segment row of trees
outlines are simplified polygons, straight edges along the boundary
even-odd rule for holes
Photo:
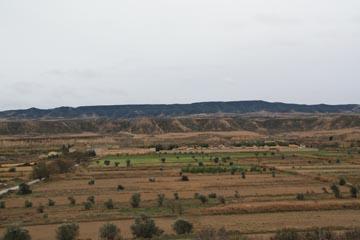
[[[159,236],[163,234],[164,231],[157,227],[154,220],[145,215],[142,215],[134,219],[134,223],[130,226],[132,233],[135,238],[150,239],[155,236]],[[79,225],[76,223],[64,223],[59,226],[56,231],[56,240],[76,240],[79,235]],[[6,230],[1,240],[31,240],[31,236],[27,230],[18,226],[9,226]],[[121,240],[122,238],[120,229],[114,224],[110,223],[105,223],[99,230],[99,239],[104,240]],[[184,234],[188,234],[192,232],[193,226],[191,223],[183,219],[179,219],[174,222],[172,227],[175,232],[180,235]]]
[[[275,235],[269,239],[274,240],[360,240],[360,228],[339,232],[335,232],[328,229],[320,228],[309,231],[301,232],[294,229],[285,229],[278,230]],[[163,234],[163,230],[157,227],[154,221],[145,215],[142,215],[135,219],[134,223],[130,228],[135,239],[150,239]],[[243,236],[237,231],[228,232],[224,227],[217,230],[209,226],[200,230],[196,235],[196,240],[214,240],[247,239]],[[74,240],[78,238],[79,234],[79,225],[76,223],[65,223],[60,225],[56,231],[56,240]],[[109,223],[105,223],[99,230],[99,240],[121,240],[122,238],[120,229],[115,224]],[[18,226],[9,226],[6,230],[2,239],[5,240],[31,240],[31,236],[27,230]],[[193,230],[193,224],[183,219],[177,219],[172,226],[173,229],[178,235],[191,234]]]

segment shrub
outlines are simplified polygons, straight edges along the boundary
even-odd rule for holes
[[[83,203],[84,209],[86,210],[90,210],[92,206],[92,202],[88,201],[87,201]]]
[[[11,173],[16,172],[16,168],[14,167],[10,167],[12,168],[9,168],[8,172],[13,172]]]
[[[344,177],[340,177],[339,181],[339,185],[342,186],[344,186],[346,183],[346,179]]]
[[[166,159],[167,158],[161,158],[161,162],[164,163],[165,163]]]
[[[48,206],[55,206],[55,201],[51,199],[48,199]]]
[[[203,162],[199,161],[201,162],[198,162],[198,166],[201,167],[205,166],[204,165]]]
[[[87,201],[93,204],[95,204],[95,197],[93,196],[89,196],[87,199]]]
[[[241,176],[244,180],[246,177],[245,171],[243,171],[241,172]]]
[[[88,185],[94,185],[95,183],[95,179],[91,179],[88,181]]]
[[[69,196],[68,198],[70,205],[75,205],[76,204],[76,200],[75,199],[73,196]]]
[[[303,193],[299,193],[296,195],[296,199],[299,200],[305,200],[305,195]]]
[[[132,234],[133,234],[135,238],[151,238],[154,236],[158,236],[162,234],[163,232],[162,230],[157,227],[154,221],[147,216],[142,214],[142,215],[136,218],[134,223],[135,224],[131,225]]]
[[[182,175],[181,180],[182,181],[189,181],[189,180],[188,176],[184,175]]]
[[[122,238],[121,239],[120,229],[115,225],[111,223],[106,223],[100,228],[99,233],[99,238],[102,240],[121,240]]]
[[[165,195],[163,194],[158,194],[157,203],[158,201],[158,207],[162,207],[164,203],[165,199]]]
[[[174,194],[174,198],[175,200],[179,200],[179,195],[176,191]]]
[[[104,165],[109,166],[110,164],[110,160],[104,160]]]
[[[3,236],[1,239],[4,240],[31,240],[31,237],[28,231],[28,230],[22,228],[18,226],[10,226],[8,227],[7,227]]]
[[[41,203],[37,208],[37,212],[39,213],[43,213],[44,211],[44,207]]]
[[[25,183],[21,183],[19,186],[18,192],[17,193],[18,195],[22,195],[31,194],[32,192],[32,190],[31,190],[29,185]]]
[[[4,209],[6,206],[5,201],[0,201],[0,209]]]
[[[335,184],[334,183],[331,187],[331,189],[333,192],[336,198],[341,198],[341,193],[339,187]]]
[[[42,161],[33,167],[33,169],[32,174],[34,179],[41,179],[46,178],[46,179],[50,177],[50,172],[45,161]]]
[[[299,234],[294,230],[292,229],[284,229],[277,231],[277,232],[273,238],[271,239],[274,240],[300,240],[301,238]]]
[[[198,199],[202,202],[201,203],[205,204],[206,203],[208,202],[208,198],[204,195],[199,195]]]
[[[107,209],[113,209],[114,207],[114,205],[112,199],[108,199],[104,204]]]
[[[351,197],[356,198],[358,197],[359,189],[358,188],[354,186],[350,186],[350,191]]]
[[[274,171],[272,171],[272,177],[276,177],[276,172]]]
[[[56,239],[59,240],[76,240],[79,234],[79,225],[76,223],[64,223],[59,226],[56,232]]]
[[[141,196],[140,193],[134,193],[131,198],[130,201],[131,206],[134,208],[138,208],[140,205],[141,200]]]
[[[131,166],[131,162],[129,158],[127,161],[126,159],[126,166],[129,167]]]
[[[224,196],[218,196],[218,199],[221,204],[225,204],[226,202],[226,200]]]
[[[122,185],[118,185],[117,187],[117,191],[121,191],[125,189],[124,188]]]
[[[118,167],[120,163],[119,162],[115,162],[115,166]]]
[[[173,227],[173,229],[178,235],[183,234],[187,234],[191,233],[193,228],[193,224],[183,219],[180,219],[176,220],[172,227]]]
[[[32,203],[30,200],[25,200],[24,206],[26,207],[24,208],[31,208],[33,204]]]

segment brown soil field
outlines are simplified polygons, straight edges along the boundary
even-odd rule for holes
[[[195,227],[199,229],[204,226],[213,226],[217,228],[225,226],[230,230],[239,230],[244,233],[252,234],[257,233],[266,233],[273,232],[284,226],[291,228],[301,229],[309,229],[315,226],[320,227],[330,227],[336,229],[343,229],[356,227],[360,225],[360,210],[335,210],[331,211],[314,211],[298,212],[295,214],[291,212],[279,213],[228,215],[214,215],[191,216],[186,219],[194,223]],[[30,226],[26,227],[30,232],[34,239],[39,240],[45,240],[54,239],[57,225],[55,224],[46,225]],[[80,239],[97,239],[98,234],[98,230],[105,221],[97,221],[93,222],[80,222]],[[131,238],[130,226],[133,222],[131,219],[124,220],[110,221],[116,224],[120,228],[123,235],[127,238]],[[155,218],[156,224],[162,229],[168,233],[172,233],[171,226],[175,218],[170,217],[162,218]]]

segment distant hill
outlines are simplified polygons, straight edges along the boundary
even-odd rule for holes
[[[338,105],[328,105],[324,104],[314,105],[292,104],[282,103],[274,103],[263,101],[233,101],[231,102],[204,102],[188,104],[164,104],[142,105],[116,105],[98,106],[66,107],[62,107],[50,109],[41,109],[33,108],[22,110],[11,110],[0,112],[0,118],[5,119],[51,119],[94,118],[108,118],[113,119],[143,117],[168,117],[185,116],[203,114],[243,114],[260,112],[279,113],[360,113],[360,105],[356,104]]]

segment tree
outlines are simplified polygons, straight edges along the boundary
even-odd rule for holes
[[[296,195],[296,199],[299,200],[305,200],[305,195],[303,193],[299,193]]]
[[[197,239],[200,240],[227,240],[229,239],[229,235],[225,228],[221,228],[217,231],[212,227],[208,226],[200,230],[197,234]],[[239,239],[237,235],[235,239]],[[242,239],[241,237],[240,239]]]
[[[138,208],[140,205],[141,200],[141,196],[140,193],[134,193],[131,198],[130,201],[131,206],[134,208]]]
[[[189,180],[188,176],[184,175],[181,176],[181,181],[189,181]]]
[[[89,196],[87,199],[87,201],[93,204],[95,204],[95,197],[93,196]]]
[[[187,234],[191,233],[193,228],[193,224],[183,219],[180,219],[176,220],[172,227],[173,227],[173,229],[178,235],[183,234]]]
[[[162,234],[163,232],[162,230],[157,227],[154,221],[147,216],[143,214],[142,215],[136,218],[134,223],[131,227],[132,234],[133,234],[135,238],[144,238],[149,239],[153,237],[154,236],[158,236]]]
[[[358,197],[359,189],[358,188],[354,186],[350,186],[350,193],[352,198],[357,198]]]
[[[113,209],[114,207],[114,205],[112,199],[108,199],[104,204],[107,209]]]
[[[39,204],[38,208],[37,206],[37,212],[39,213],[43,213],[44,211],[44,206],[42,204]]]
[[[121,239],[120,229],[115,225],[111,223],[106,223],[100,228],[99,232],[99,236],[101,240],[121,240],[122,238]]]
[[[165,199],[165,195],[163,194],[158,194],[158,200],[157,198],[158,206],[158,207],[162,207],[164,203]]]
[[[73,196],[69,196],[68,199],[70,203],[70,205],[75,205],[76,203],[76,201],[74,197]]]
[[[273,238],[271,239],[276,240],[300,240],[301,237],[295,230],[291,229],[284,229],[277,231],[277,232]]]
[[[25,200],[24,206],[26,207],[24,208],[31,208],[33,204],[32,203],[30,200]]]
[[[93,204],[91,203],[93,202],[87,201],[83,203],[85,211],[86,210],[90,210]]]
[[[208,196],[208,198],[217,198],[217,194],[215,193],[209,193]]]
[[[226,200],[224,196],[218,196],[218,199],[221,204],[225,204],[226,202]]]
[[[124,188],[120,183],[117,187],[117,191],[121,191],[125,189]]]
[[[3,236],[1,239],[4,240],[31,240],[31,237],[28,231],[28,230],[22,228],[18,226],[10,226],[8,227],[7,227]]]
[[[199,197],[198,197],[202,204],[203,203],[204,204],[208,202],[208,198],[204,195],[199,195]]]
[[[51,199],[48,199],[48,206],[55,206],[55,201]]]
[[[356,240],[360,239],[360,228],[355,228],[355,229],[347,231],[344,234],[344,239],[349,240]]]
[[[42,178],[48,179],[50,176],[50,172],[45,161],[42,161],[33,167],[33,171],[32,174],[34,179],[44,179]]]
[[[62,223],[58,228],[56,232],[56,239],[59,240],[76,240],[79,234],[79,225],[76,223]]]
[[[176,191],[174,194],[174,198],[175,200],[179,200],[179,195]]]
[[[336,198],[341,198],[341,193],[339,187],[335,184],[334,183],[331,187],[331,189],[333,192]]]
[[[344,177],[340,177],[339,181],[339,185],[342,186],[344,186],[346,183],[346,179]]]
[[[29,185],[25,183],[21,183],[19,186],[18,192],[17,193],[18,195],[22,195],[31,194],[32,192],[32,190],[31,190]]]

